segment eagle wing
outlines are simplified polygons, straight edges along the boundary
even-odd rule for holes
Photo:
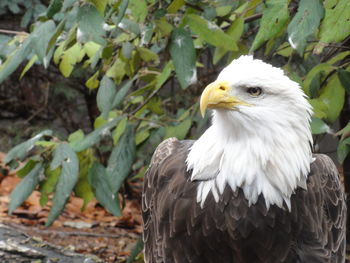
[[[165,254],[164,242],[163,238],[167,238],[162,235],[164,230],[159,229],[163,227],[162,222],[163,218],[159,218],[159,214],[165,214],[167,213],[157,213],[157,209],[160,207],[167,207],[163,204],[159,204],[159,202],[165,202],[169,199],[170,193],[167,193],[166,189],[167,181],[169,181],[169,175],[171,175],[167,169],[167,165],[162,165],[164,161],[170,156],[174,155],[182,145],[184,143],[175,138],[170,138],[163,141],[156,149],[152,157],[150,165],[144,177],[144,185],[142,199],[143,234],[143,238],[145,245],[145,256],[146,262],[164,262]],[[168,219],[163,221],[168,222]]]
[[[304,204],[298,210],[300,215],[294,214],[301,218],[295,218],[296,222],[301,222],[307,227],[304,226],[298,238],[298,248],[300,248],[298,252],[301,262],[314,262],[315,259],[330,259],[330,262],[345,262],[346,236],[346,204],[344,191],[340,181],[338,171],[332,160],[327,156],[323,154],[315,154],[315,160],[311,165],[311,171],[308,180],[307,191],[298,191],[294,205]]]

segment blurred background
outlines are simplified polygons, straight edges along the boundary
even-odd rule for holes
[[[90,254],[95,261],[108,262],[143,261],[142,251],[140,205],[143,178],[155,147],[165,138],[196,139],[209,126],[209,118],[200,116],[198,100],[203,88],[216,78],[221,69],[238,56],[248,54],[282,68],[288,76],[302,87],[314,109],[311,126],[314,137],[314,150],[329,155],[336,162],[347,193],[350,188],[350,109],[349,105],[350,83],[350,2],[346,0],[252,0],[248,1],[228,0],[201,1],[195,0],[30,0],[1,0],[0,5],[0,221],[29,235],[79,253]]]

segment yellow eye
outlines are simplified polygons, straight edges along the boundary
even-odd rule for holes
[[[247,89],[247,92],[252,96],[256,97],[260,95],[261,95],[262,91],[262,89],[258,87],[251,87]]]

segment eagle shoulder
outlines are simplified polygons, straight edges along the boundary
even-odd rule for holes
[[[176,138],[172,137],[173,138],[169,138],[161,142],[157,147],[152,157],[150,165],[150,169],[153,166],[157,166],[166,158],[173,153],[178,146],[179,142],[180,141]]]

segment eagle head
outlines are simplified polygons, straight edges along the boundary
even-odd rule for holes
[[[203,204],[210,191],[217,201],[228,184],[234,192],[241,187],[250,204],[254,204],[261,193],[264,197],[268,208],[272,203],[282,207],[284,202],[289,208],[291,195],[298,186],[306,187],[306,179],[310,170],[312,137],[310,129],[310,124],[312,109],[299,85],[286,76],[283,71],[251,56],[241,56],[223,69],[216,80],[205,88],[200,98],[200,109],[203,116],[207,108],[213,110],[211,127],[195,142],[190,151],[187,160],[187,169],[192,171],[191,180],[200,181],[197,200]]]
[[[239,59],[235,60],[221,71],[216,81],[208,85],[203,91],[200,102],[200,108],[203,116],[207,108],[214,110],[214,118],[219,119],[223,119],[224,125],[231,124],[235,126],[246,125],[244,132],[253,133],[257,132],[261,134],[261,130],[257,131],[255,128],[261,129],[262,127],[272,125],[269,136],[273,136],[276,129],[280,127],[284,130],[296,128],[300,122],[303,124],[302,130],[307,133],[312,112],[311,107],[307,100],[305,95],[297,83],[288,78],[281,69],[272,66],[260,60],[255,59],[251,56],[241,56]]]

